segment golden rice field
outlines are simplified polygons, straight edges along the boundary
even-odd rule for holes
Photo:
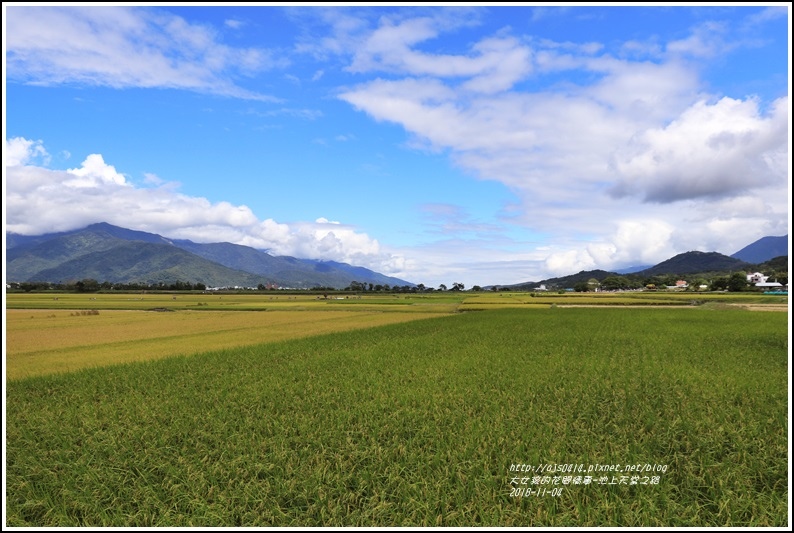
[[[228,311],[207,311],[151,312],[136,310],[104,310],[95,315],[66,310],[11,310],[7,311],[6,338],[6,379],[15,379],[44,374],[71,371],[83,368],[154,359],[175,355],[189,355],[209,351],[404,322],[439,315],[433,312],[387,313],[381,311],[355,310],[330,312],[322,310],[248,312]]]

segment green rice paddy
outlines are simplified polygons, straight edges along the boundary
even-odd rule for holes
[[[177,526],[560,526],[705,527],[784,526],[788,524],[788,313],[760,313],[705,305],[649,309],[537,307],[529,296],[525,306],[445,314],[399,323],[263,343],[8,381],[6,385],[6,526]]]

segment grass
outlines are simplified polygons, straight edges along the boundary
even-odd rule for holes
[[[788,521],[787,371],[788,367],[787,316],[782,313],[724,312],[699,309],[660,309],[641,314],[628,309],[527,309],[466,313],[180,357],[11,381],[7,384],[7,525],[14,526],[667,526],[784,526]],[[598,476],[589,484],[565,485],[560,496],[511,498],[511,464],[666,464],[657,484],[608,485]]]

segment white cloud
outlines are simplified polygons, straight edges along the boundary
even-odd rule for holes
[[[790,7],[791,6],[779,5],[777,6],[773,6],[767,7],[758,13],[749,17],[748,18],[748,23],[752,25],[760,25],[767,22],[787,17]]]
[[[481,93],[492,93],[507,90],[531,71],[531,50],[514,38],[486,38],[474,44],[471,55],[431,54],[414,50],[410,47],[420,42],[436,37],[439,32],[439,23],[433,18],[418,18],[400,21],[397,25],[386,22],[371,34],[364,44],[358,48],[348,70],[357,73],[373,71],[397,72],[415,76],[434,76],[446,78],[471,78],[461,86],[470,91]]]
[[[81,221],[133,211],[140,228],[196,240],[225,240],[273,250],[277,254],[333,258],[388,272],[411,272],[407,279],[428,283],[463,281],[467,284],[537,280],[591,268],[618,268],[641,262],[654,263],[692,249],[730,254],[763,235],[782,235],[788,231],[790,101],[786,97],[770,105],[747,96],[710,95],[699,70],[739,45],[723,25],[708,23],[667,44],[657,37],[623,43],[555,42],[511,36],[509,27],[456,49],[433,53],[433,39],[478,20],[474,18],[416,16],[413,9],[393,18],[356,17],[347,9],[297,9],[296,20],[311,12],[304,40],[296,49],[320,57],[347,56],[350,75],[375,74],[384,76],[340,90],[339,98],[376,120],[398,124],[410,135],[410,145],[445,153],[468,174],[502,183],[516,196],[509,222],[551,237],[546,249],[529,242],[525,252],[516,254],[514,244],[459,238],[482,230],[462,210],[431,221],[429,234],[441,227],[445,239],[394,253],[355,228],[324,219],[290,224],[258,219],[248,208],[181,196],[166,181],[149,190],[132,187],[103,161],[81,166],[83,176],[31,166],[26,140],[6,151],[18,228],[23,226],[20,206],[27,202],[40,217],[29,223],[51,229],[64,221],[61,212]],[[23,81],[43,84],[63,81],[121,86],[180,87],[246,97],[235,83],[237,77],[275,66],[267,51],[228,49],[212,31],[151,11],[118,9],[100,17],[46,7],[47,24],[31,24],[37,33],[9,25],[9,71]],[[39,61],[40,52],[65,41],[63,32],[74,31],[73,47],[58,52],[56,60]],[[286,108],[268,113],[315,119],[318,111]],[[755,22],[765,22],[786,11],[762,11]],[[326,36],[310,25],[321,19],[332,28]],[[534,12],[539,17],[562,13],[570,8]],[[67,180],[94,180],[79,190]],[[317,69],[313,80],[330,78]],[[453,279],[469,270],[471,279]],[[117,60],[124,73],[112,70]]]
[[[646,201],[663,203],[702,197],[732,197],[747,191],[784,183],[787,177],[788,111],[787,97],[776,101],[767,116],[762,116],[755,100],[737,100],[725,97],[713,104],[701,100],[694,104],[669,125],[637,133],[633,141],[616,154],[613,166],[619,177],[611,190],[614,196],[640,195]]]
[[[534,23],[550,18],[559,17],[569,13],[572,8],[567,6],[554,6],[552,7],[536,7],[532,8],[532,14],[530,20]]]
[[[707,22],[697,28],[686,38],[668,43],[667,48],[667,52],[671,54],[678,54],[687,55],[700,58],[712,58],[727,51],[728,44],[724,41],[723,35],[728,31],[724,24],[715,22]]]
[[[39,85],[47,85],[67,83],[113,87],[176,88],[246,99],[272,101],[276,98],[247,90],[236,83],[236,78],[283,65],[284,61],[275,57],[267,50],[252,48],[236,48],[222,44],[214,29],[191,23],[162,11],[132,7],[94,6],[28,6],[9,6],[6,11],[6,34],[7,72],[9,79]]]
[[[49,155],[43,147],[42,140],[34,141],[21,138],[13,138],[9,140],[4,139],[4,148],[3,153],[5,166],[10,167],[22,165],[26,164],[34,158],[40,158],[49,159]]]
[[[674,226],[662,220],[654,219],[627,219],[617,221],[614,233],[606,237],[603,241],[590,243],[582,248],[551,253],[547,258],[545,264],[547,271],[555,276],[563,276],[583,270],[602,269],[617,269],[638,264],[655,264],[667,259],[676,253],[671,239],[675,231]]]
[[[724,26],[706,23],[692,30],[690,36],[668,44],[658,43],[634,43],[620,49],[627,57],[613,57],[597,43],[558,43],[536,40],[531,53],[511,65],[511,54],[523,47],[505,36],[479,42],[497,44],[486,54],[433,55],[417,47],[440,32],[426,19],[383,24],[352,59],[351,70],[388,69],[391,78],[364,82],[341,93],[338,97],[377,120],[400,124],[411,136],[413,145],[447,152],[457,165],[481,178],[501,182],[516,194],[521,211],[509,220],[551,236],[552,247],[542,258],[529,260],[538,278],[546,274],[560,275],[591,268],[618,268],[641,262],[654,263],[694,248],[731,254],[773,228],[785,234],[787,207],[789,101],[787,97],[774,102],[766,112],[754,97],[716,98],[705,93],[696,61],[722,54],[736,46],[726,41]],[[496,64],[500,58],[511,75],[493,85],[500,93],[459,91],[455,88],[478,83],[484,65]],[[529,78],[532,90],[514,88],[512,79]],[[719,212],[721,201],[739,200],[733,203],[731,217]],[[459,249],[445,240],[436,246]]]
[[[114,167],[106,164],[103,158],[100,154],[90,154],[83,162],[81,168],[69,169],[65,172],[77,177],[64,182],[65,185],[76,188],[83,187],[95,187],[100,186],[104,183],[120,185],[126,185],[126,180],[124,176],[118,173]]]
[[[13,138],[6,143],[7,160],[6,231],[30,235],[77,229],[96,222],[105,222],[127,228],[157,233],[170,238],[190,239],[196,242],[229,242],[268,250],[273,254],[345,262],[393,275],[402,272],[406,261],[398,254],[384,252],[376,240],[348,225],[321,217],[312,222],[279,223],[271,219],[261,220],[247,207],[179,194],[173,185],[152,174],[145,175],[145,183],[157,185],[152,188],[139,188],[133,185],[99,154],[89,154],[80,167],[61,171],[26,164],[34,155],[46,153],[40,141],[33,142],[23,138]]]

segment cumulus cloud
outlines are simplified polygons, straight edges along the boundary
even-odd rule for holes
[[[4,158],[4,163],[6,167],[11,167],[23,165],[35,158],[42,158],[49,159],[49,155],[44,148],[41,140],[35,141],[22,138],[14,138],[10,140],[4,139],[4,148],[3,152]]]
[[[640,195],[645,201],[665,203],[701,197],[731,197],[769,185],[785,183],[787,177],[788,107],[787,98],[778,99],[765,117],[761,114],[756,99],[738,100],[725,97],[713,104],[701,100],[694,104],[669,125],[640,132],[615,157],[613,167],[619,178],[610,191],[615,196]]]
[[[77,229],[93,223],[106,222],[123,227],[160,234],[168,238],[187,239],[197,242],[230,242],[269,251],[273,254],[345,262],[393,275],[401,274],[406,262],[400,255],[383,251],[378,241],[348,225],[319,216],[315,221],[282,223],[270,219],[260,220],[246,205],[234,205],[228,202],[212,202],[205,198],[188,196],[177,192],[175,185],[151,174],[145,176],[145,182],[153,187],[143,188],[134,186],[99,154],[90,154],[79,167],[66,170],[53,170],[28,163],[37,155],[47,154],[42,143],[21,138],[13,138],[6,142],[6,230],[15,233],[32,235]]]
[[[223,44],[215,31],[209,27],[189,23],[181,18],[162,11],[132,7],[102,6],[8,6],[6,13],[11,22],[6,27],[6,68],[9,79],[37,85],[47,85],[67,83],[112,87],[175,88],[238,98],[272,101],[276,98],[245,89],[236,82],[238,78],[283,65],[284,61],[263,48],[236,48]]]
[[[546,271],[556,276],[565,275],[582,270],[601,269],[616,269],[637,264],[654,264],[675,255],[675,249],[671,241],[676,228],[663,220],[645,218],[647,219],[626,219],[617,221],[615,230],[602,241],[590,243],[581,248],[561,251],[552,251],[545,261]]]
[[[103,157],[99,154],[90,154],[83,162],[81,167],[67,170],[68,173],[77,177],[64,182],[65,185],[76,188],[85,187],[95,187],[100,186],[104,183],[110,183],[118,185],[126,185],[126,180],[124,176],[118,173],[114,167],[105,163]]]
[[[339,98],[375,119],[401,125],[410,136],[412,145],[444,152],[467,173],[506,185],[516,196],[518,211],[508,220],[551,236],[554,244],[542,261],[530,260],[541,272],[561,274],[588,268],[617,268],[643,261],[654,263],[687,250],[734,252],[753,240],[768,227],[785,231],[787,208],[789,98],[785,97],[766,105],[753,96],[730,97],[707,94],[699,64],[743,45],[729,40],[730,29],[719,23],[704,23],[677,41],[615,44],[616,55],[600,43],[555,43],[547,40],[515,39],[504,33],[483,39],[473,48],[435,55],[424,45],[443,31],[425,17],[382,22],[351,56],[351,71],[388,71],[389,78],[366,81],[340,92]],[[489,86],[478,87],[482,75],[501,60],[506,75]],[[730,218],[720,211],[720,201],[734,201]]]

